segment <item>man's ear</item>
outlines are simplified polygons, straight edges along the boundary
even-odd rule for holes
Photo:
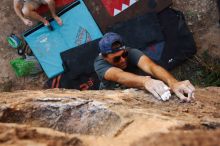
[[[107,54],[101,54],[105,60],[107,58]]]
[[[102,56],[104,57],[102,58],[108,62],[109,62],[108,54],[103,54]]]
[[[108,61],[108,60],[107,56],[103,56],[103,59],[107,61]]]

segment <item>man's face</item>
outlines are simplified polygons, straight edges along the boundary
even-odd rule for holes
[[[120,50],[120,51],[110,54],[109,54],[105,57],[104,58],[104,59],[114,66],[119,68],[124,69],[127,67],[127,58],[128,54],[127,50]]]

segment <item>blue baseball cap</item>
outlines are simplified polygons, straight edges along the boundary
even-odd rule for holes
[[[107,54],[114,53],[118,51],[124,49],[122,48],[112,49],[112,44],[116,42],[118,42],[122,44],[123,46],[123,41],[120,35],[116,33],[110,32],[108,34],[107,32],[99,42],[100,53],[101,52],[103,54]]]

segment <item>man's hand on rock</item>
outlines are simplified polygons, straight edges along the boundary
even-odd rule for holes
[[[172,88],[172,91],[179,97],[181,101],[189,102],[193,99],[195,98],[194,95],[195,88],[187,79],[186,81],[182,81],[174,83],[171,88]]]

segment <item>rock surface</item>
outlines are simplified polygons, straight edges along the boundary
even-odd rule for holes
[[[26,146],[30,145],[37,146],[102,146],[114,146],[159,145],[180,146],[185,145],[196,146],[219,145],[220,127],[220,88],[210,87],[211,88],[197,89],[196,94],[196,100],[190,103],[182,103],[173,95],[169,102],[164,102],[156,100],[150,95],[146,93],[132,89],[113,91],[88,91],[56,90],[32,91],[2,92],[0,95],[0,146]]]
[[[35,78],[31,77],[17,78],[14,73],[9,63],[9,61],[18,57],[17,52],[15,49],[9,47],[6,41],[6,37],[13,33],[20,35],[23,31],[28,29],[16,15],[13,9],[13,0],[1,0],[0,3],[0,53],[0,64],[1,68],[0,75],[0,91],[9,91],[31,89],[33,90],[38,89],[42,89],[43,85],[47,78],[44,74],[35,77]],[[219,44],[220,38],[220,28],[217,27],[217,23],[219,18],[216,5],[216,0],[189,0],[185,1],[181,0],[173,0],[173,7],[179,10],[183,11],[187,19],[187,22],[191,29],[194,35],[198,49],[199,54],[200,53],[206,50],[208,50],[212,56],[219,58],[220,56],[220,48]]]

